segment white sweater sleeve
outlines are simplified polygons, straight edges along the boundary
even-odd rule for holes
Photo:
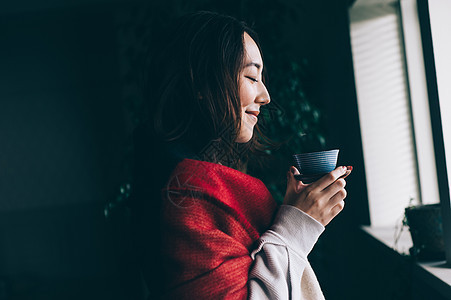
[[[254,261],[249,273],[248,290],[248,299],[324,299],[323,295],[313,271],[307,258],[324,229],[323,225],[302,211],[293,206],[287,205],[282,205],[279,209],[273,224],[261,237],[258,241],[257,248],[250,254]]]

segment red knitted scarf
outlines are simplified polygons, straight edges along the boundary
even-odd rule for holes
[[[250,255],[254,243],[270,225],[277,206],[270,193],[263,183],[258,179],[231,168],[217,164],[187,159],[178,164],[171,176],[167,186],[163,190],[162,230],[163,234],[162,252],[164,259],[163,263],[166,277],[165,297],[171,299],[246,299],[248,275],[252,262]]]

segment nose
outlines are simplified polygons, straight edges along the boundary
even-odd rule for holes
[[[259,90],[260,88],[258,95],[256,99],[256,102],[260,103],[261,105],[265,105],[270,103],[270,96],[268,91],[264,83],[260,81],[260,85]]]

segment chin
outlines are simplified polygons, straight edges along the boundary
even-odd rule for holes
[[[240,133],[240,134],[236,140],[237,143],[245,143],[249,142],[252,138],[253,134],[252,130],[251,132]]]

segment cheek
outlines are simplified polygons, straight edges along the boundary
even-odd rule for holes
[[[240,98],[241,104],[243,107],[253,103],[253,88],[246,85],[246,84],[242,84],[240,88]]]

